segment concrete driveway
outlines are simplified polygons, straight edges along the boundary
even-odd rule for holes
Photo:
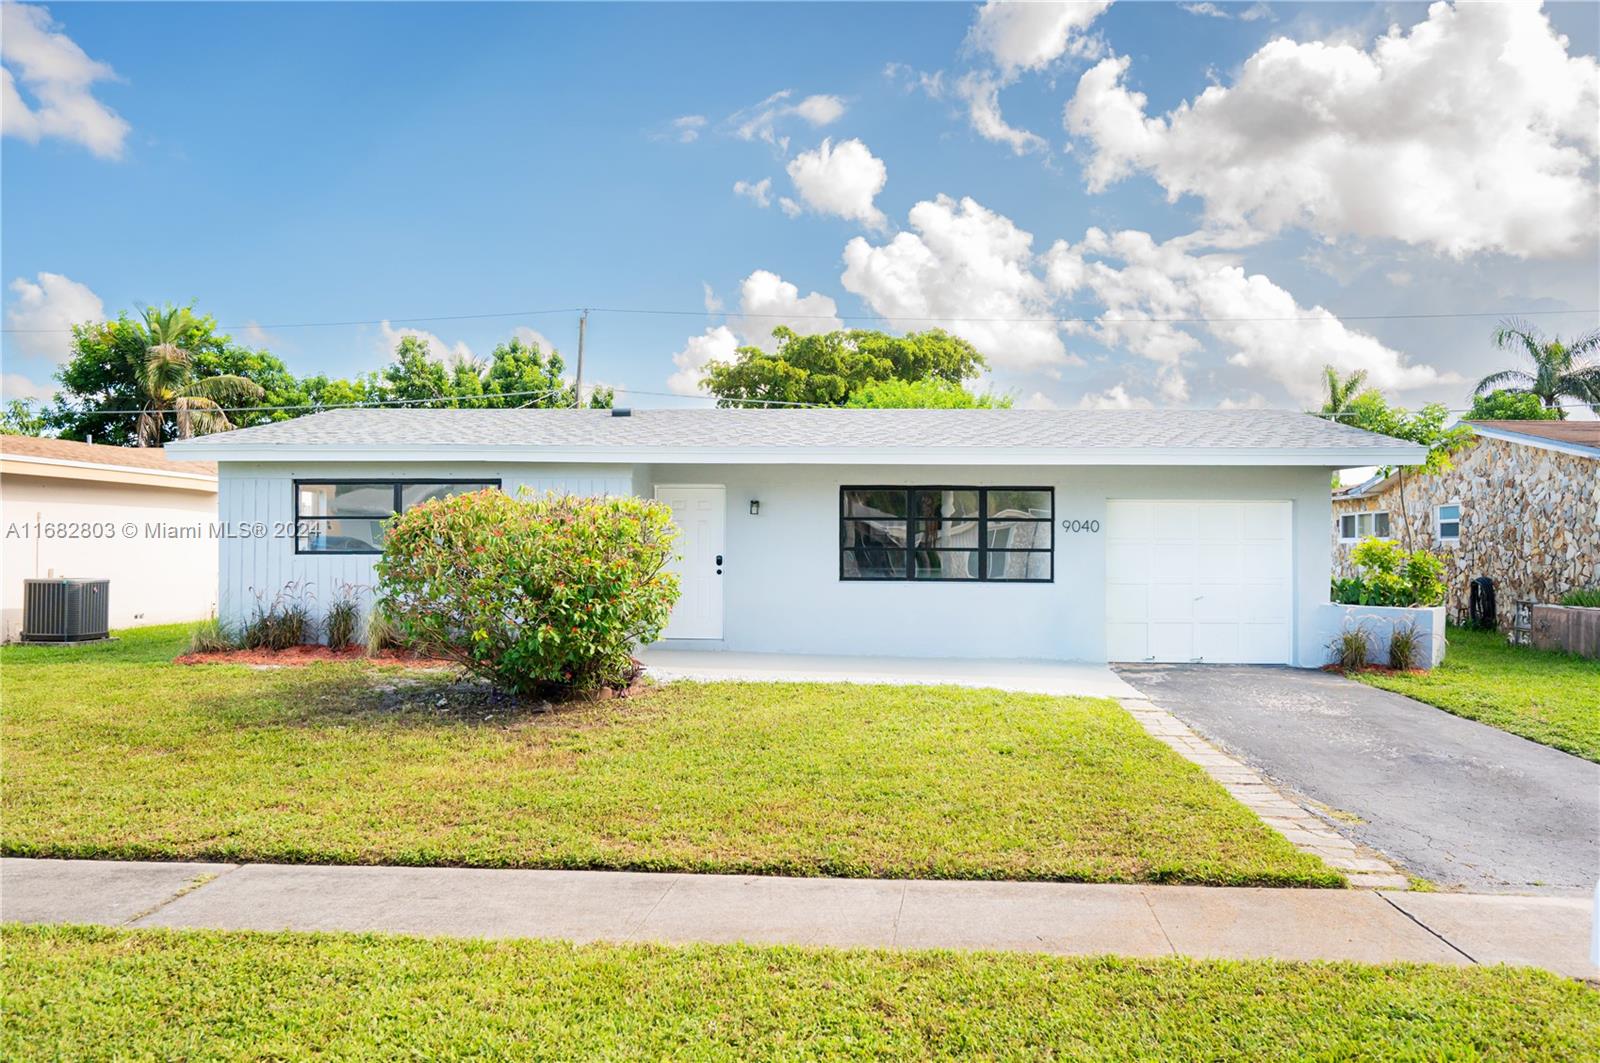
[[[1443,887],[1485,892],[1586,893],[1600,876],[1600,766],[1390,692],[1377,690],[1329,673],[1284,668],[1207,665],[1117,665],[1117,672],[1155,703],[1262,772],[1285,790],[1358,819],[1335,818],[1329,821],[1344,835],[1382,852],[1403,868]]]

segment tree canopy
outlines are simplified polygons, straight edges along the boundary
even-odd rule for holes
[[[1451,466],[1451,455],[1471,438],[1471,428],[1461,424],[1446,427],[1449,409],[1442,403],[1428,404],[1413,412],[1399,406],[1391,406],[1377,390],[1366,390],[1347,402],[1343,414],[1337,418],[1340,423],[1420,444],[1428,448],[1427,456],[1419,471],[1430,473],[1448,470]]]
[[[963,383],[977,376],[987,365],[982,355],[967,341],[937,329],[897,336],[871,330],[855,329],[800,335],[784,325],[772,330],[777,346],[770,353],[757,346],[739,346],[732,362],[712,361],[707,367],[704,386],[726,407],[764,402],[840,406],[848,405],[853,395],[872,385],[892,381],[949,385],[964,393]],[[936,390],[925,393],[944,405],[950,393]],[[900,391],[896,397],[907,400],[916,393]]]
[[[1011,397],[990,392],[975,393],[961,385],[938,379],[911,381],[892,379],[869,383],[851,393],[845,405],[851,408],[947,409],[1010,408],[1013,401]]]
[[[1547,420],[1562,419],[1565,415],[1563,409],[1546,407],[1538,396],[1528,392],[1519,392],[1503,389],[1475,396],[1465,420]]]
[[[1524,322],[1509,320],[1501,323],[1491,336],[1496,349],[1522,352],[1531,366],[1531,371],[1518,368],[1501,370],[1484,377],[1473,390],[1476,397],[1499,389],[1534,395],[1546,408],[1560,408],[1562,398],[1576,399],[1588,405],[1593,412],[1600,413],[1600,363],[1592,358],[1600,349],[1600,330],[1593,330],[1565,343],[1559,336],[1547,339],[1539,329]]]

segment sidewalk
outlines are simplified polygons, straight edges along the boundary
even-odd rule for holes
[[[1127,955],[1509,964],[1540,966],[1571,977],[1600,978],[1587,959],[1592,904],[1585,900],[1555,897],[1127,885],[822,879],[606,872],[40,860],[0,859],[0,917],[7,921],[92,923],[118,926],[277,930],[372,931],[422,935],[555,938],[576,941],[734,942],[868,947],[980,949]]]

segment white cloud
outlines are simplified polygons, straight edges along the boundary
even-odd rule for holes
[[[1154,404],[1147,398],[1130,395],[1123,384],[1117,384],[1102,392],[1083,395],[1079,400],[1078,407],[1082,409],[1110,410],[1141,409],[1152,408]]]
[[[1164,400],[1171,402],[1188,395],[1181,376],[1184,359],[1202,348],[1201,331],[1230,353],[1229,364],[1252,369],[1281,383],[1295,398],[1309,402],[1320,394],[1322,365],[1334,363],[1346,371],[1365,369],[1372,385],[1392,391],[1448,383],[1455,378],[1426,365],[1409,364],[1401,353],[1346,325],[1321,306],[1302,308],[1291,294],[1261,274],[1247,274],[1233,254],[1196,254],[1191,251],[1198,237],[1180,237],[1160,244],[1144,232],[1126,230],[1110,234],[1092,228],[1077,246],[1059,242],[1046,254],[1049,275],[1063,278],[1057,289],[1066,294],[1085,289],[1105,308],[1094,324],[1072,323],[1068,331],[1087,333],[1109,347],[1127,349],[1158,364],[1157,382]]]
[[[526,345],[537,345],[546,355],[556,350],[556,344],[542,333],[529,326],[516,326],[513,332],[513,337]],[[459,344],[459,346],[464,348],[466,344]],[[470,358],[471,353],[469,349],[467,353]]]
[[[779,198],[779,205],[784,214],[792,219],[803,213],[803,208],[800,203],[788,196],[783,196]]]
[[[1043,138],[1029,131],[1013,127],[1004,120],[999,106],[999,83],[987,74],[972,72],[962,77],[956,84],[956,93],[967,105],[969,119],[974,130],[985,139],[1007,144],[1015,154],[1020,155],[1048,149],[1048,144]]]
[[[683,349],[672,356],[676,371],[667,378],[668,389],[677,395],[701,395],[701,385],[707,364],[712,361],[732,361],[739,343],[735,335],[727,326],[721,325],[707,329],[702,335],[689,338]]]
[[[13,373],[2,373],[0,377],[0,398],[5,401],[30,399],[42,402],[48,402],[57,390],[53,384],[40,384],[21,374]]]
[[[1222,8],[1208,0],[1196,3],[1180,3],[1179,7],[1190,14],[1226,20],[1237,19],[1241,21],[1250,22],[1273,17],[1273,13],[1269,5],[1261,1],[1241,11],[1236,11],[1237,5]]]
[[[1137,172],[1148,172],[1174,200],[1191,194],[1201,198],[1211,223],[1271,231],[1299,225],[1323,236],[1392,238],[1455,256],[1496,250],[1524,257],[1570,255],[1593,247],[1600,204],[1593,175],[1600,143],[1600,67],[1592,56],[1572,56],[1537,4],[1437,4],[1408,32],[1395,27],[1366,50],[1354,44],[1273,40],[1247,59],[1232,84],[1212,86],[1164,116],[1146,116],[1147,97],[1125,86],[1129,58],[1107,58],[1085,73],[1063,113],[1067,129],[1090,146],[1085,178],[1092,192]]]
[[[733,186],[733,190],[736,195],[751,199],[758,206],[764,209],[771,205],[770,191],[771,187],[771,178],[764,178],[757,182],[749,182],[742,180],[737,180]]]
[[[1220,8],[1215,4],[1206,0],[1206,2],[1192,3],[1182,3],[1178,6],[1183,10],[1191,14],[1222,19],[1229,19],[1233,17],[1230,13]]]
[[[991,58],[1008,79],[1025,70],[1041,70],[1065,54],[1090,54],[1098,46],[1082,33],[1110,4],[1110,0],[1083,0],[1079,2],[1019,2],[1015,0],[988,0],[979,11],[969,33],[969,42]]]
[[[776,326],[785,325],[801,335],[843,328],[835,301],[827,295],[814,291],[805,297],[800,296],[797,286],[768,270],[756,270],[743,280],[740,287],[739,314],[729,323],[746,342],[770,350],[775,346],[770,334]]]
[[[1058,403],[1040,391],[1035,391],[1026,398],[1017,404],[1019,408],[1035,410],[1049,410],[1059,408]]]
[[[729,116],[723,124],[738,138],[749,141],[760,140],[786,153],[790,137],[777,133],[778,126],[789,118],[798,118],[814,127],[823,127],[837,120],[845,113],[846,105],[840,97],[822,94],[808,96],[797,103],[789,103],[794,90],[785,89],[774,93],[753,106],[742,109]]]
[[[0,101],[0,131],[35,144],[45,136],[76,142],[102,158],[121,158],[130,125],[92,94],[95,82],[116,79],[111,66],[92,59],[61,30],[44,7],[8,2],[0,6]],[[32,99],[32,107],[19,90],[19,82]]]
[[[1242,400],[1231,397],[1224,397],[1218,404],[1218,409],[1264,409],[1268,407],[1268,402],[1264,396],[1256,392],[1252,392]]]
[[[704,115],[690,114],[673,119],[670,125],[673,134],[680,143],[691,143],[698,139],[701,131],[707,124],[707,119]]]
[[[448,344],[436,334],[424,330],[407,327],[393,327],[387,319],[380,324],[379,348],[386,354],[392,356],[397,345],[406,337],[414,337],[427,343],[433,358],[450,366],[463,361],[475,361],[476,357],[470,346],[463,341]]]
[[[1052,295],[1044,280],[1033,271],[1032,235],[968,197],[958,202],[941,194],[936,200],[918,202],[908,214],[914,233],[904,231],[880,247],[858,236],[845,246],[843,284],[895,327],[911,329],[941,327],[972,342],[994,365],[1015,369],[1037,369],[1071,362],[1051,316]],[[1016,320],[1043,317],[1048,320]]]
[[[839,119],[845,113],[846,105],[840,97],[825,94],[807,96],[793,108],[794,113],[815,127],[826,126]]]
[[[887,179],[886,166],[858,139],[846,140],[835,146],[826,138],[817,149],[797,155],[787,166],[787,171],[802,202],[816,212],[857,221],[874,230],[886,229],[887,220],[874,204],[875,197],[883,188]]]
[[[60,274],[40,272],[33,281],[20,277],[13,280],[9,286],[15,294],[6,312],[7,327],[12,330],[11,342],[25,354],[58,362],[70,359],[72,339],[69,328],[75,324],[103,320],[105,315],[102,301],[89,287]]]
[[[1263,19],[1275,20],[1272,8],[1266,2],[1256,2],[1237,16],[1240,21],[1251,22]]]

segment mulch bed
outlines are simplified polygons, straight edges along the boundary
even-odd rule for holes
[[[185,654],[175,658],[175,663],[184,665],[207,664],[241,664],[257,666],[301,666],[321,662],[349,662],[368,661],[381,664],[395,664],[423,668],[437,668],[453,666],[449,660],[418,655],[409,651],[386,650],[369,655],[363,647],[351,647],[337,651],[323,645],[301,645],[282,650],[250,649]]]
[[[1385,665],[1369,664],[1357,669],[1347,669],[1337,664],[1329,664],[1321,667],[1323,671],[1340,674],[1367,673],[1374,673],[1396,675],[1419,675],[1427,673],[1425,669],[1398,669]]]

